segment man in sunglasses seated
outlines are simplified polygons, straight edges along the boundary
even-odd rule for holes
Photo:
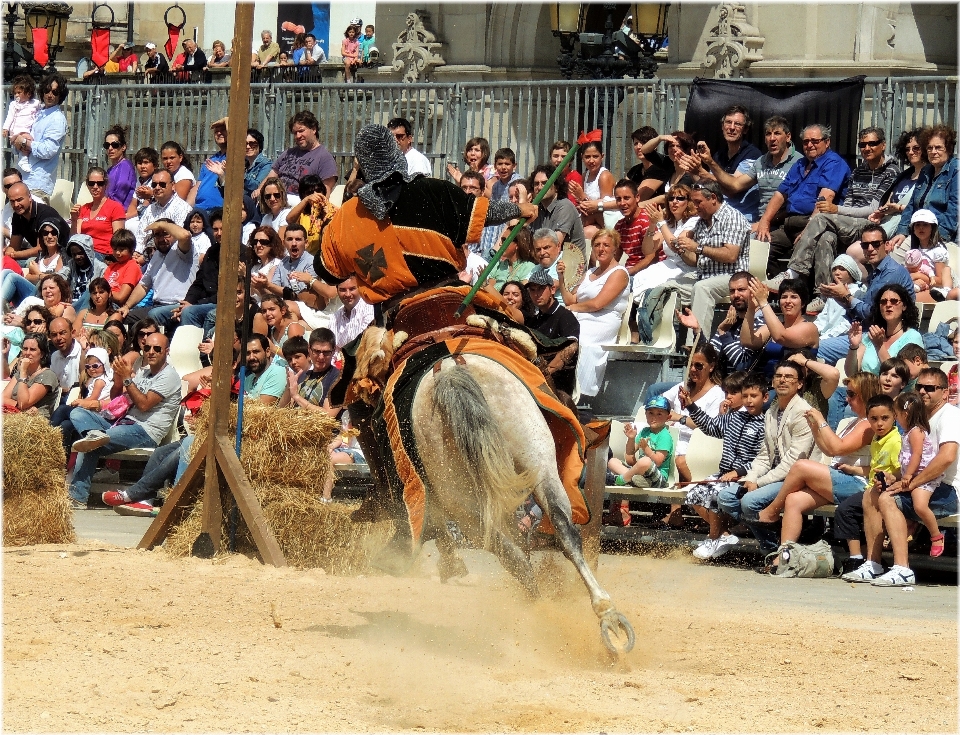
[[[156,448],[167,435],[178,414],[181,398],[181,378],[168,360],[168,337],[159,333],[153,333],[146,338],[143,353],[144,365],[135,374],[121,357],[113,361],[114,390],[130,399],[131,405],[124,417],[113,423],[103,418],[99,412],[76,407],[70,414],[70,421],[81,436],[72,446],[72,450],[78,453],[74,474],[68,491],[74,509],[86,508],[92,478],[99,458],[113,453],[133,448]]]
[[[151,185],[153,192],[153,203],[148,206],[141,215],[135,232],[136,238],[136,256],[141,265],[146,262],[146,251],[147,242],[152,233],[148,226],[160,218],[168,219],[180,227],[184,227],[186,218],[192,210],[192,206],[179,197],[173,187],[173,181],[171,173],[163,168],[154,172],[151,181]]]
[[[22,182],[12,183],[5,193],[13,212],[11,223],[11,234],[8,245],[4,250],[4,254],[14,258],[21,266],[25,266],[28,259],[36,257],[40,254],[39,233],[42,223],[53,223],[58,231],[60,252],[65,252],[69,236],[70,228],[60,215],[53,207],[35,200],[31,195],[30,189]]]
[[[870,222],[869,215],[876,211],[884,194],[893,184],[900,172],[900,166],[893,157],[885,156],[885,131],[876,127],[867,127],[859,132],[859,148],[862,161],[851,173],[847,190],[840,205],[827,201],[817,203],[813,214],[793,250],[787,269],[764,283],[773,291],[778,290],[780,283],[787,278],[805,278],[813,274],[814,292],[819,291],[819,287],[832,282],[831,267],[834,258],[859,238],[863,230]],[[807,314],[819,314],[825,303],[823,297],[817,297],[807,307]]]

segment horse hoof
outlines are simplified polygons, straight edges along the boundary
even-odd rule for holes
[[[441,557],[438,566],[438,572],[442,583],[446,583],[449,579],[463,577],[468,576],[468,570],[464,562],[458,556],[454,556],[449,559]]]
[[[601,637],[608,650],[615,654],[624,654],[629,652],[633,649],[635,642],[635,634],[631,625],[624,615],[615,611],[610,611],[601,618]],[[611,639],[611,635],[617,639],[617,644]],[[619,641],[625,641],[622,645],[618,645]]]

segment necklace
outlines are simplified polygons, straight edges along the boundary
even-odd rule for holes
[[[903,330],[902,324],[891,334],[886,334],[887,339],[891,338],[895,335]]]

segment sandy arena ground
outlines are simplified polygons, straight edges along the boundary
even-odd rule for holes
[[[596,622],[582,588],[565,573],[559,594],[536,603],[527,602],[488,554],[465,553],[472,574],[460,585],[442,585],[435,576],[436,551],[429,545],[409,578],[329,576],[318,570],[273,569],[239,555],[213,561],[171,559],[162,552],[143,552],[87,541],[78,545],[4,550],[4,730],[49,732],[158,731],[544,731],[796,732],[865,731],[957,732],[957,588],[920,585],[912,591],[850,585],[834,580],[777,580],[740,568],[699,566],[684,551],[667,558],[603,555],[598,576],[637,630],[637,647],[623,662],[613,663],[604,655]],[[551,553],[541,564],[547,572],[558,569]]]

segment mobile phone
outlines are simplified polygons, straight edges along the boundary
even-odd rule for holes
[[[875,473],[875,478],[880,485],[882,493],[887,490],[887,485],[884,473],[882,472]]]

